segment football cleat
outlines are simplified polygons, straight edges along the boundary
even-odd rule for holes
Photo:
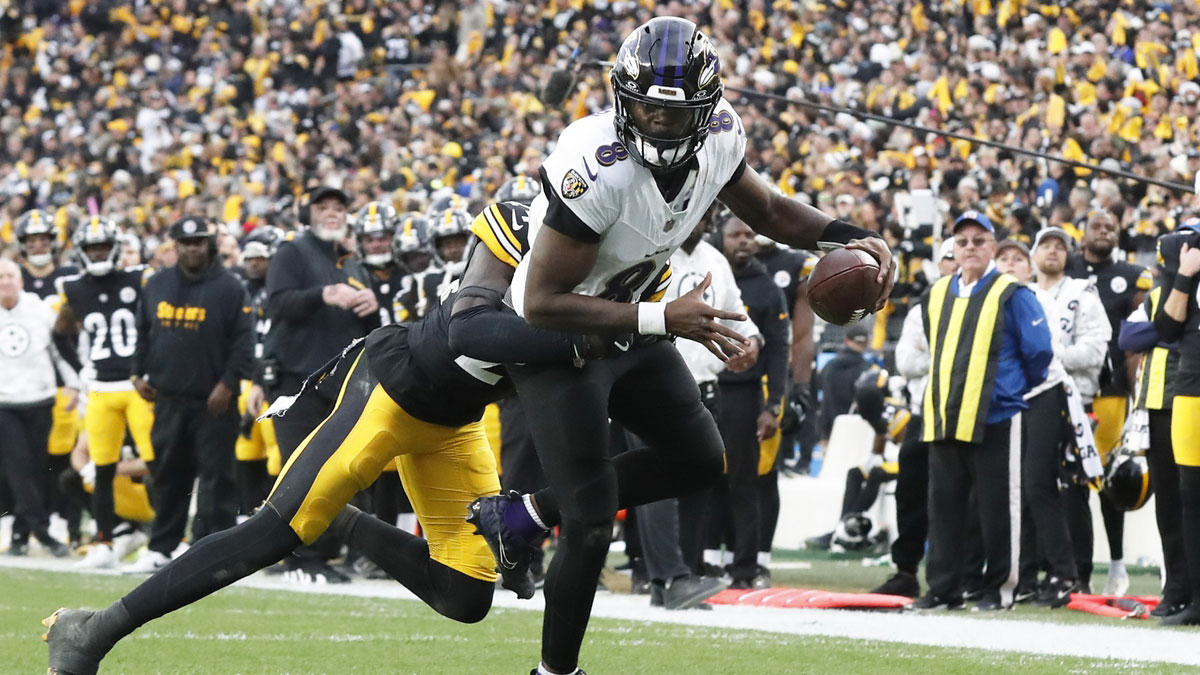
[[[108,543],[98,542],[89,546],[86,554],[82,560],[76,563],[76,567],[82,569],[110,569],[115,568],[118,559],[115,554],[112,546]]]
[[[145,549],[134,562],[124,565],[121,569],[122,573],[127,574],[152,574],[168,564],[170,562],[170,558],[160,552],[149,549]]]
[[[882,584],[869,592],[876,594],[894,595],[917,599],[920,595],[920,585],[916,576],[908,572],[899,571]]]
[[[956,611],[965,609],[965,603],[961,596],[942,597],[931,594],[927,594],[913,603],[910,608],[917,611]]]
[[[1051,577],[1033,601],[1034,606],[1054,608],[1066,607],[1070,602],[1072,592],[1076,590],[1075,581],[1059,579],[1055,577]]]
[[[93,675],[97,672],[99,663],[112,646],[98,645],[93,637],[93,622],[98,613],[90,611],[61,608],[41,622],[48,630],[42,637],[49,647],[49,662],[48,673],[58,675]]]
[[[513,591],[520,599],[528,599],[534,596],[535,583],[530,569],[534,547],[517,533],[510,532],[505,524],[504,513],[507,508],[524,508],[520,492],[510,491],[506,494],[479,497],[468,506],[467,522],[475,526],[475,533],[484,537],[492,551],[500,572],[503,587]]]

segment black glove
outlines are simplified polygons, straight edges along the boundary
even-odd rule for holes
[[[799,429],[804,423],[811,408],[811,402],[809,398],[809,383],[794,383],[788,397],[787,404],[784,409],[780,425],[781,433],[788,434]]]

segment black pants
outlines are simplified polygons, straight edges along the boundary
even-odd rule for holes
[[[1094,526],[1089,502],[1092,492],[1088,485],[1073,483],[1067,487],[1063,494],[1066,504],[1070,537],[1080,587],[1085,590],[1089,589],[1094,563]]]
[[[1150,445],[1146,455],[1155,501],[1156,519],[1160,534],[1163,553],[1165,579],[1162,592],[1163,601],[1172,604],[1187,603],[1191,598],[1181,522],[1182,516],[1182,506],[1179,469],[1174,460],[1171,432],[1171,410],[1149,410]]]
[[[1019,502],[1012,491],[1019,490],[1020,472],[1010,472],[1011,453],[1020,451],[1010,442],[1012,419],[985,426],[982,442],[935,441],[930,444],[929,523],[930,542],[927,569],[927,579],[930,594],[946,598],[958,597],[962,592],[963,534],[970,490],[974,487],[977,496],[982,536],[987,563],[982,591],[998,593],[1001,602],[1008,606],[1016,583],[1015,564],[1019,551],[1014,551],[1011,538],[1012,528],[1019,525]]]
[[[732,541],[733,561],[729,568],[730,575],[736,581],[750,581],[757,575],[757,557],[760,536],[760,505],[758,484],[759,442],[757,436],[757,420],[763,408],[762,388],[757,382],[737,384],[724,384],[720,386],[722,403],[720,421],[720,432],[726,448],[727,471],[722,488],[726,503],[725,518]]]
[[[929,444],[922,441],[923,425],[921,416],[913,415],[908,423],[904,440],[899,450],[899,470],[896,487],[897,537],[891,547],[892,560],[899,570],[915,575],[924,556],[928,527]]]
[[[1044,566],[1051,575],[1061,580],[1076,580],[1078,576],[1069,533],[1066,502],[1058,487],[1065,426],[1066,396],[1062,386],[1056,386],[1028,400],[1029,408],[1023,415],[1021,554],[1020,585],[1031,588],[1036,585],[1038,570]]]
[[[543,626],[543,661],[556,671],[574,670],[594,599],[598,576],[607,555],[613,519],[620,505],[634,506],[694,492],[713,484],[721,475],[723,447],[715,422],[700,401],[698,388],[674,346],[664,341],[626,352],[614,358],[589,362],[582,368],[513,366],[508,369],[526,406],[540,413],[527,417],[557,510],[561,513],[563,538],[550,566],[545,587],[546,603]],[[609,415],[645,441],[649,446],[609,458]],[[539,508],[550,506],[539,497]]]
[[[0,407],[0,474],[6,481],[13,505],[13,510],[19,520],[41,540],[47,536],[49,520],[47,484],[46,478],[49,435],[52,424],[52,402],[26,407]]]
[[[149,488],[155,515],[148,548],[169,556],[184,537],[194,481],[197,500],[197,509],[192,528],[193,542],[234,525],[238,504],[235,476],[235,448],[239,419],[235,408],[215,417],[207,413],[204,400],[159,396],[155,403],[155,417],[151,435],[156,457],[150,468],[152,479]]]

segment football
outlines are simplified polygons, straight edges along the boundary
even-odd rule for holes
[[[832,324],[843,325],[859,321],[872,310],[884,287],[876,281],[879,270],[878,261],[866,251],[842,248],[828,252],[817,262],[809,279],[808,297],[810,305],[817,316]]]

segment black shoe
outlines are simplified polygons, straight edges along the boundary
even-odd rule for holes
[[[1050,577],[1045,585],[1031,604],[1039,607],[1060,608],[1070,603],[1071,595],[1076,590],[1076,583],[1071,580],[1064,580],[1054,577]]]
[[[26,556],[28,553],[28,545],[27,541],[12,541],[7,552],[9,556],[18,557]]]
[[[1187,601],[1177,602],[1168,600],[1164,598],[1154,609],[1149,612],[1150,616],[1157,618],[1164,618],[1173,616],[1187,609],[1189,603]]]
[[[772,586],[770,570],[764,566],[758,565],[756,569],[756,573],[751,582],[752,588],[760,590],[771,588]]]
[[[521,537],[508,531],[504,524],[503,511],[510,506],[524,508],[520,493],[511,490],[506,494],[478,498],[469,505],[466,521],[475,526],[476,533],[484,537],[493,553],[504,587],[514,592],[520,599],[528,599],[534,596],[535,584],[530,569],[533,547]]]
[[[586,673],[580,669],[577,668],[574,675],[586,675]],[[536,667],[530,671],[530,675],[538,675],[538,668]]]
[[[62,608],[41,622],[48,630],[42,637],[49,647],[49,662],[48,673],[63,675],[93,675],[97,672],[99,663],[112,647],[112,644],[102,644],[95,636],[95,625],[102,613],[84,610],[73,610]]]
[[[1029,586],[1023,585],[1017,587],[1014,593],[1013,604],[1022,604],[1031,602],[1038,598],[1040,591],[1034,586]]]
[[[651,593],[651,582],[649,578],[636,572],[631,575],[631,593],[635,595],[646,595]]]
[[[753,578],[733,578],[729,584],[729,588],[737,590],[752,590],[755,588]]]
[[[660,596],[660,605],[655,605],[653,592],[651,600],[652,606],[661,606],[669,610],[681,610],[708,606],[703,602],[728,587],[726,583],[718,579],[688,575],[673,579],[665,587],[655,584],[653,588]]]
[[[830,532],[819,536],[810,537],[805,540],[805,548],[820,550],[830,550],[834,532]]]
[[[1170,616],[1164,618],[1160,621],[1160,625],[1165,626],[1193,626],[1200,625],[1200,603],[1193,601],[1188,607]]]
[[[977,602],[984,598],[984,597],[987,592],[985,589],[977,588],[964,590],[963,596],[965,602]]]
[[[892,595],[913,598],[918,598],[920,595],[920,585],[916,576],[908,572],[899,571],[882,584],[869,592],[876,594]]]
[[[957,596],[947,597],[938,596],[931,594],[927,594],[914,602],[911,606],[912,609],[922,611],[955,611],[964,610],[966,606],[962,598]]]
[[[1007,606],[1002,603],[1000,593],[996,591],[981,591],[979,599],[973,608],[973,611],[980,612],[1002,611],[1011,609],[1011,605]]]
[[[707,577],[728,579],[728,572],[725,568],[718,565],[714,565],[709,563],[702,563],[701,568],[701,575]]]

